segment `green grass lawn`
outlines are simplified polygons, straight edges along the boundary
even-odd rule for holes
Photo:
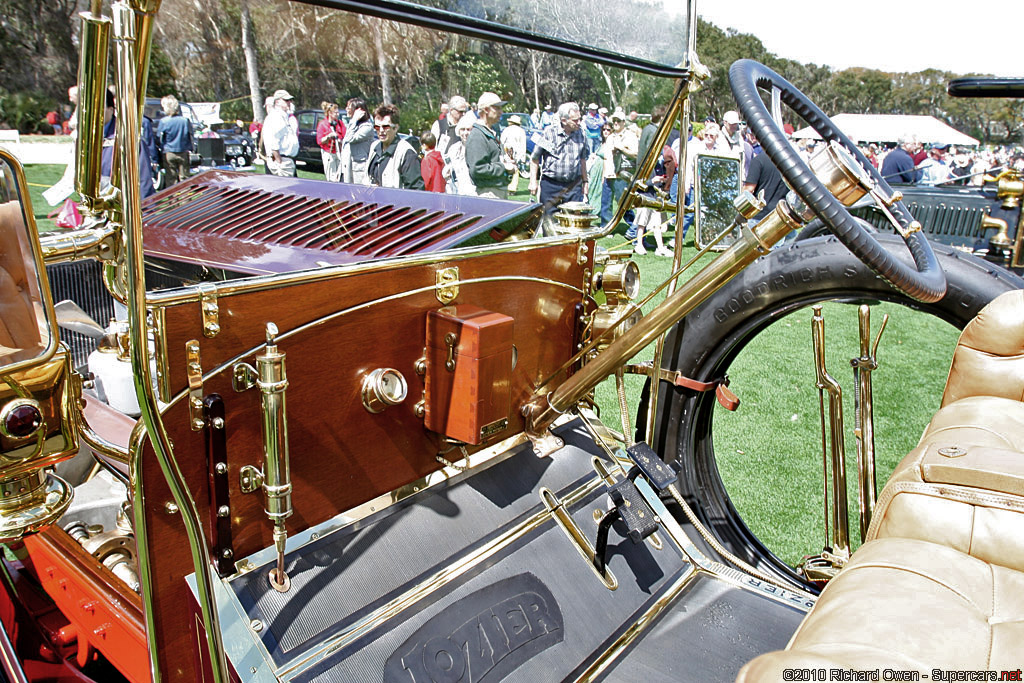
[[[821,451],[817,393],[812,356],[809,308],[794,313],[772,325],[742,352],[730,369],[731,387],[743,402],[735,414],[718,408],[714,420],[715,446],[720,473],[736,507],[753,531],[782,558],[794,564],[804,555],[819,552],[823,544]],[[878,351],[879,368],[875,373],[875,423],[879,486],[885,481],[895,464],[911,449],[938,404],[957,332],[951,326],[934,318],[891,304],[882,304],[872,310],[873,329],[877,330],[884,312],[892,316]],[[858,353],[856,306],[833,304],[825,306],[827,368],[843,385],[847,433],[846,456],[848,464],[851,535],[857,537],[855,455],[853,439],[852,374],[848,361]],[[26,168],[33,211],[42,230],[53,227],[46,215],[53,210],[43,200],[40,193],[58,180],[65,170],[62,166],[33,165]],[[650,254],[634,257],[641,269],[644,296],[671,274],[671,260]],[[597,387],[596,396],[604,421],[617,430],[621,425],[614,383],[610,378]],[[644,378],[628,374],[626,382],[631,424],[634,417]],[[624,248],[626,244],[620,232],[599,241],[604,248]],[[696,252],[690,237],[684,244],[684,262]],[[512,198],[526,200],[526,181]],[[322,179],[324,175],[300,170],[300,177]],[[713,257],[709,255],[683,277],[688,277]],[[653,344],[637,360],[653,358]],[[645,307],[645,313],[662,300],[663,294]]]
[[[33,209],[34,216],[40,231],[47,231],[55,228],[54,221],[46,216],[52,212],[59,210],[60,206],[52,207],[43,199],[42,193],[61,179],[65,171],[65,165],[48,165],[34,164],[25,167],[26,178],[29,186],[29,193]],[[77,200],[77,194],[72,196]]]

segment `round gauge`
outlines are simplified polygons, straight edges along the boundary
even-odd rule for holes
[[[406,398],[408,390],[407,383],[402,374],[393,368],[378,368],[370,373],[364,378],[362,388],[362,398],[364,406],[370,413],[379,413],[389,406],[399,405]]]
[[[851,153],[841,144],[833,140],[830,145],[834,153],[844,168],[860,182],[864,187],[869,188],[874,184],[872,178]]]
[[[603,291],[610,302],[616,302],[634,300],[640,293],[640,273],[639,266],[633,261],[611,262],[605,268],[601,281]]]

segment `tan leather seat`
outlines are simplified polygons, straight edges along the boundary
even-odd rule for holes
[[[929,675],[934,668],[964,671],[1018,669],[1024,648],[1024,291],[1013,291],[994,299],[962,332],[955,351],[941,407],[928,425],[918,446],[900,462],[879,497],[865,545],[856,551],[847,567],[831,581],[784,651],[769,653],[752,661],[740,672],[739,681],[784,681],[784,669],[823,668],[916,670]]]
[[[853,669],[863,671],[879,669],[915,670],[928,675],[934,668],[963,671],[1017,669],[1020,665],[1024,635],[1024,573],[981,561],[944,545],[911,539],[887,538],[869,542],[855,552],[851,562],[827,587],[785,651],[767,653],[750,662],[740,671],[738,682],[793,680],[782,673],[787,669]]]

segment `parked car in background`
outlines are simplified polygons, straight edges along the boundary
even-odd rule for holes
[[[190,154],[190,164],[193,169],[203,166],[208,167],[220,166],[228,164],[238,168],[251,166],[256,156],[256,146],[250,135],[233,124],[226,123],[209,126],[200,119],[193,108],[187,102],[179,102],[182,115],[193,124],[193,147]],[[144,116],[151,121],[155,133],[160,120],[165,116],[158,98],[149,97],[144,106]],[[167,187],[162,160],[162,149],[157,159],[153,161],[153,180],[155,189],[159,191]]]
[[[225,123],[212,126],[213,131],[224,141],[224,157],[226,162],[237,168],[243,168],[251,166],[256,157],[256,145],[251,135],[244,129],[232,123]]]

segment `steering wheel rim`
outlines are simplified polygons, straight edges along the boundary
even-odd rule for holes
[[[734,62],[729,71],[730,87],[742,113],[766,153],[792,188],[842,242],[845,246],[871,269],[907,295],[926,303],[938,302],[946,293],[946,278],[923,232],[912,231],[903,238],[912,256],[914,267],[895,259],[849,212],[811,171],[806,163],[788,142],[764,104],[758,90],[778,88],[783,102],[810,124],[826,142],[835,141],[842,145],[858,162],[882,191],[891,195],[891,188],[850,139],[802,92],[770,68],[752,60],[744,59]],[[909,226],[914,219],[901,200],[889,208],[903,227]]]

